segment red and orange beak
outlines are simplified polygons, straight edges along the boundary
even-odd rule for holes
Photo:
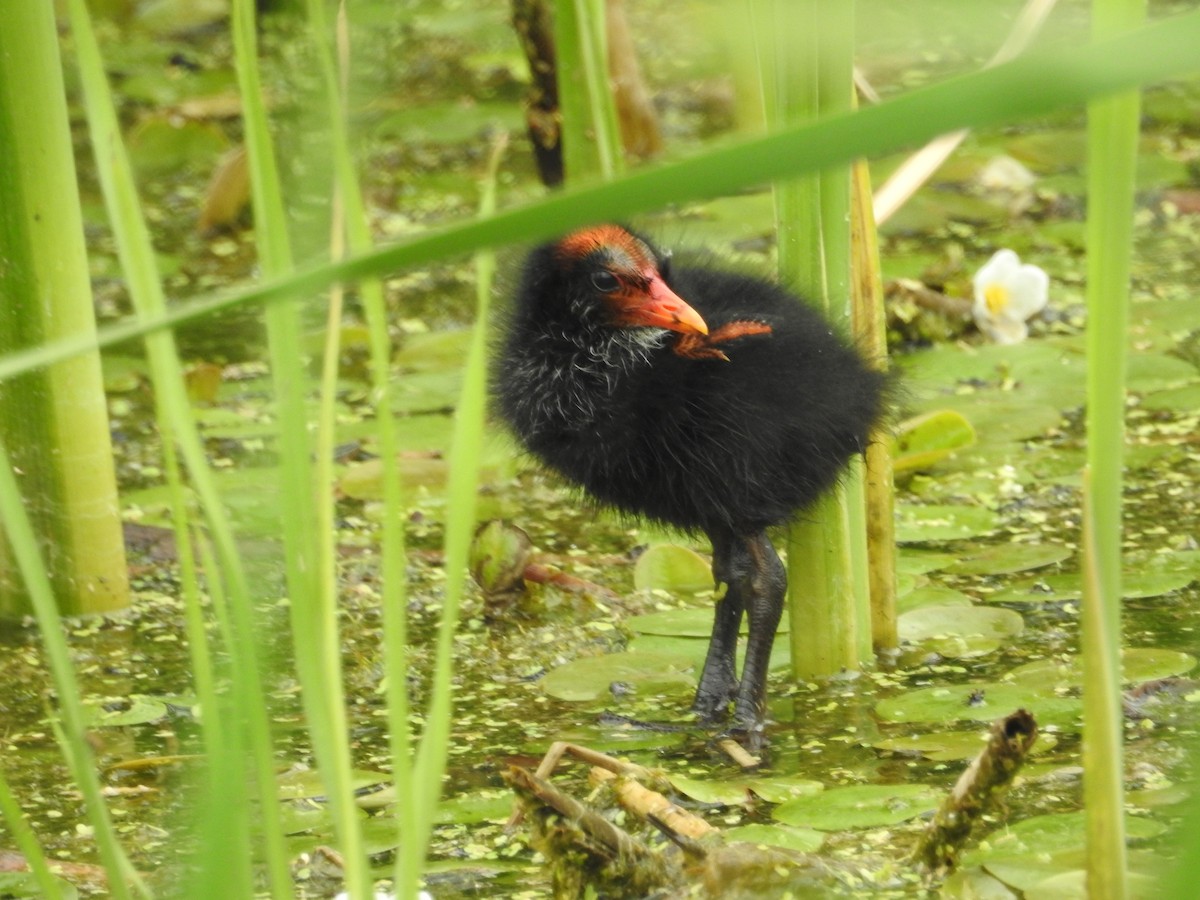
[[[647,273],[649,284],[645,290],[623,292],[612,299],[619,308],[617,319],[618,324],[628,326],[647,326],[663,328],[678,332],[706,335],[709,331],[706,323],[696,310],[671,290],[657,272]]]

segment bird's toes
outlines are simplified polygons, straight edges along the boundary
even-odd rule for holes
[[[737,686],[735,681],[725,685],[711,683],[713,678],[706,683],[703,679],[692,705],[692,710],[702,724],[709,725],[723,723],[727,719],[729,705],[733,701]]]

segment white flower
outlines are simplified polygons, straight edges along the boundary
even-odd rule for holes
[[[974,275],[974,299],[973,314],[977,327],[994,341],[1004,344],[1019,343],[1029,334],[1025,321],[1045,308],[1048,299],[1049,277],[1045,271],[1036,265],[1022,264],[1014,251],[1002,248]]]

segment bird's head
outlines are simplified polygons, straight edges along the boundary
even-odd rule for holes
[[[553,318],[566,314],[581,320],[618,328],[653,327],[688,334],[707,335],[708,328],[702,317],[670,288],[664,276],[665,262],[647,241],[618,225],[599,225],[574,232],[545,247],[539,265],[551,269],[540,273],[542,313]]]

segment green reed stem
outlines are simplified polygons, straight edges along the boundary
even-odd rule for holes
[[[1084,793],[1087,828],[1087,884],[1089,896],[1101,900],[1119,900],[1127,895],[1123,789],[1123,727],[1120,656],[1121,634],[1121,510],[1125,388],[1134,197],[1141,97],[1134,90],[1091,102],[1088,107],[1087,328],[1087,476],[1084,483],[1084,568],[1086,588],[1081,621],[1085,707],[1083,743]],[[1145,0],[1093,0],[1093,37],[1103,40],[1137,28],[1145,20]]]
[[[95,343],[96,327],[68,111],[53,5],[35,0],[5,3],[0,31],[0,355],[66,339]],[[0,439],[6,443],[18,468],[27,511],[39,538],[62,615],[99,613],[128,607],[130,596],[122,528],[117,515],[117,489],[99,354],[92,352],[0,384]],[[0,618],[18,619],[30,611],[30,602],[20,579],[0,576]],[[0,528],[0,573],[14,568]]]
[[[827,675],[862,664],[864,638],[869,647],[869,615],[866,598],[865,537],[861,510],[863,503],[860,473],[854,470],[844,483],[803,513],[790,525],[787,547],[793,671],[797,678]],[[840,328],[848,332],[850,268],[849,167],[845,163],[776,185],[776,224],[781,282],[794,286]],[[772,62],[774,109],[773,119],[776,129],[802,124],[850,108],[852,96],[853,6],[824,0],[774,0],[774,52],[763,56]]]

